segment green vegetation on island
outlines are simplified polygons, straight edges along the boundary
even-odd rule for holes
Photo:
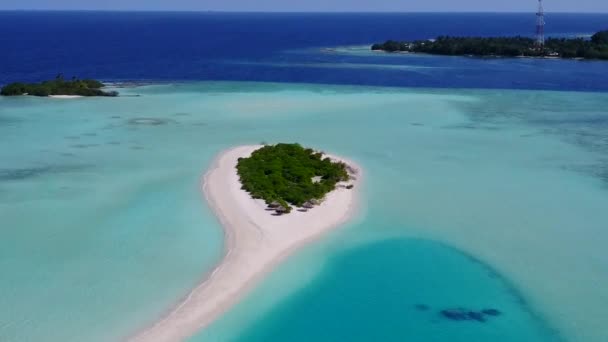
[[[81,80],[74,77],[70,80],[65,80],[63,75],[59,74],[54,80],[44,81],[40,83],[12,83],[5,86],[0,90],[0,95],[9,96],[31,95],[32,96],[70,95],[87,96],[116,96],[119,94],[114,91],[103,91],[104,84],[96,80],[88,79]]]
[[[410,42],[403,42],[390,40],[380,44],[374,44],[370,49],[391,52],[409,52],[442,55],[463,56],[467,55],[478,56],[533,57],[575,58],[596,59],[608,59],[608,30],[595,33],[590,39],[576,38],[548,38],[542,48],[537,45],[535,40],[527,37],[458,37],[440,36],[433,40],[421,40]]]
[[[276,212],[283,213],[289,213],[293,205],[298,207],[321,200],[325,195],[335,189],[337,182],[350,180],[346,164],[332,161],[321,153],[297,144],[267,145],[253,152],[249,158],[239,158],[236,168],[242,185],[242,189],[250,193],[253,198],[265,200],[270,207],[281,208]]]

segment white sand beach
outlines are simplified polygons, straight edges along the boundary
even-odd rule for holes
[[[71,99],[80,98],[84,96],[76,95],[50,95],[47,97],[57,99]]]
[[[227,310],[277,263],[300,247],[350,219],[357,210],[359,189],[362,182],[361,169],[351,161],[332,156],[330,158],[344,161],[357,173],[349,183],[354,184],[354,188],[350,190],[340,187],[328,194],[324,202],[307,212],[293,211],[289,215],[273,216],[262,200],[254,200],[241,187],[235,167],[239,157],[246,157],[262,146],[238,146],[220,154],[204,177],[203,182],[203,191],[209,204],[219,219],[225,232],[225,257],[221,262],[185,300],[176,307],[163,319],[134,337],[133,341],[177,341],[185,339],[210,323]]]

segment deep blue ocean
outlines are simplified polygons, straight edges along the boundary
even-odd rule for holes
[[[319,53],[319,48],[370,44],[390,39],[408,40],[433,38],[439,35],[467,35],[484,36],[517,35],[532,36],[536,19],[533,13],[503,14],[434,14],[428,13],[396,14],[271,14],[215,13],[95,12],[0,12],[0,84],[15,81],[32,81],[51,78],[61,72],[67,76],[92,77],[109,81],[228,80],[448,88],[493,88],[608,91],[608,63],[584,61],[497,60],[420,56],[387,60],[386,56],[375,57],[357,54]],[[608,14],[549,14],[547,18],[546,35],[560,37],[587,36],[601,29],[608,29]],[[377,63],[410,66],[405,69],[374,68]],[[431,74],[411,66],[441,67]],[[350,65],[357,68],[332,68],[336,63]]]

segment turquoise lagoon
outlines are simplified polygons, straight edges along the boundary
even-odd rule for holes
[[[352,222],[292,256],[223,317],[191,341],[346,340],[473,341],[606,341],[605,308],[608,304],[608,256],[604,251],[607,242],[608,202],[608,95],[596,93],[488,90],[438,90],[253,83],[207,82],[157,85],[119,89],[127,97],[74,99],[0,98],[0,272],[0,341],[104,341],[122,339],[157,319],[192,289],[222,257],[222,230],[200,194],[200,179],[217,152],[238,144],[296,141],[357,160],[366,170],[362,210]],[[503,313],[484,322],[447,320],[438,311],[458,307],[474,310],[496,308]]]

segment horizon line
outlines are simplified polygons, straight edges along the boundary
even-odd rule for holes
[[[0,9],[0,12],[110,12],[133,13],[226,13],[249,14],[524,14],[535,13],[535,11],[405,11],[338,11],[283,11],[231,10],[186,10],[152,9]],[[550,11],[544,13],[572,14],[608,14],[608,11],[604,12],[590,11],[573,12],[569,11]]]

